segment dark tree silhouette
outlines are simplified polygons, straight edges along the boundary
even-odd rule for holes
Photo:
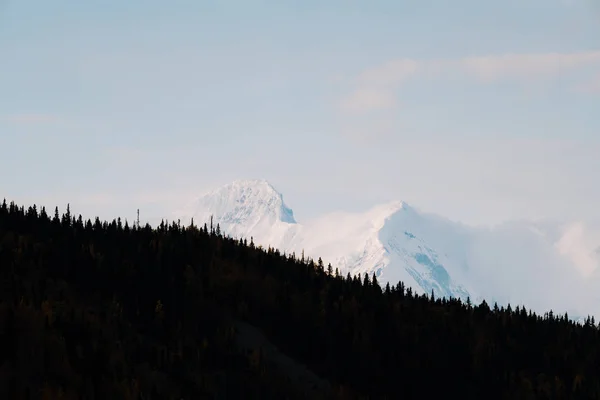
[[[216,224],[182,227],[179,222],[163,222],[156,229],[116,220],[105,222],[72,216],[69,208],[50,219],[44,208],[22,207],[3,201],[0,207],[0,399],[132,399],[275,398],[401,399],[451,397],[466,399],[600,399],[600,331],[590,316],[580,325],[550,311],[541,316],[523,307],[477,305],[455,299],[416,294],[401,282],[381,289],[376,275],[346,276],[317,260],[281,254],[277,249],[255,247],[253,239],[227,237]]]

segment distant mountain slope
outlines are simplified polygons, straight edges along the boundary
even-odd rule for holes
[[[297,223],[292,210],[285,204],[281,193],[265,180],[245,180],[232,182],[203,196],[173,217],[188,221],[192,218],[199,224],[209,221],[211,216],[224,232],[235,237],[253,238],[256,243],[299,254],[304,251],[306,255],[315,258],[321,257],[344,274],[375,274],[380,282],[393,284],[402,281],[418,293],[433,293],[437,296],[468,298],[478,303],[484,298],[490,302],[525,304],[541,310],[551,308],[584,315],[600,309],[600,298],[592,283],[598,281],[596,269],[599,259],[600,235],[595,236],[577,224],[565,225],[550,223],[514,222],[491,228],[472,228],[435,215],[423,213],[403,202],[394,202],[377,206],[363,213],[335,212],[304,223]]]

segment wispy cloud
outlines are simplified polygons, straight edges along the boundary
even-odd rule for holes
[[[396,59],[368,69],[359,74],[353,81],[353,86],[350,92],[340,100],[339,106],[342,111],[353,113],[363,113],[368,111],[388,109],[395,104],[397,91],[407,81],[416,77],[439,78],[446,78],[461,73],[466,79],[474,79],[481,83],[490,84],[505,80],[519,81],[525,83],[548,80],[558,77],[562,74],[570,73],[583,68],[593,66],[600,66],[600,50],[574,53],[552,53],[510,54],[479,56],[471,56],[454,59],[417,60],[413,59]]]
[[[357,81],[364,85],[387,86],[397,86],[413,76],[418,72],[421,72],[426,63],[411,59],[399,59],[387,62],[382,65],[363,71],[358,77]]]
[[[395,93],[384,88],[370,88],[361,88],[355,91],[350,95],[342,100],[339,107],[344,111],[355,113],[362,113],[374,110],[389,109],[394,107],[397,103]]]
[[[576,69],[592,65],[600,65],[600,51],[585,52],[565,54],[557,53],[527,54],[507,54],[498,56],[468,57],[458,61],[458,66],[464,71],[485,82],[494,82],[503,79],[544,79],[553,78]]]
[[[350,87],[351,91],[341,98],[337,104],[338,110],[344,114],[351,115],[361,115],[384,110],[391,110],[398,106],[397,94],[397,90],[403,83],[411,78],[418,73],[422,73],[423,67],[423,63],[412,59],[397,59],[365,70],[357,76],[350,78],[336,80],[338,85],[346,85]]]
[[[66,121],[64,119],[57,115],[52,114],[24,113],[22,114],[16,114],[0,115],[0,121],[9,122],[7,123],[18,125],[43,125],[64,123]]]
[[[401,90],[408,81],[421,79],[442,81],[458,78],[484,85],[490,85],[502,82],[513,82],[519,84],[528,92],[534,88],[548,87],[564,76],[568,76],[568,81],[578,78],[577,72],[589,73],[590,68],[600,68],[600,50],[571,53],[557,53],[507,54],[463,57],[459,58],[421,60],[408,58],[392,60],[365,70],[358,74],[348,81],[345,93],[337,99],[337,108],[339,112],[340,126],[346,137],[362,138],[384,137],[401,128],[397,124],[398,119]],[[600,73],[595,79],[572,87],[576,92],[600,93]]]

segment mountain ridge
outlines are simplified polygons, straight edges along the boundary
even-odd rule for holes
[[[303,252],[312,257],[320,257],[344,273],[377,275],[384,282],[396,283],[401,280],[413,287],[415,291],[429,294],[432,290],[439,295],[459,297],[465,299],[472,295],[464,286],[454,281],[444,266],[437,262],[442,258],[421,238],[417,238],[414,232],[419,232],[419,225],[411,221],[420,217],[416,209],[404,201],[396,200],[377,205],[363,213],[353,213],[343,212],[326,215],[300,225],[296,220],[279,216],[293,216],[293,211],[283,202],[283,196],[267,180],[237,180],[207,193],[197,200],[186,218],[201,221],[213,217],[213,224],[218,224],[223,232],[236,237],[252,237],[257,244],[274,247],[287,252]],[[392,227],[394,223],[414,225],[411,232],[406,231],[400,236],[395,235],[399,229]],[[403,264],[405,268],[389,269],[390,264]],[[415,245],[407,252],[407,240]],[[265,203],[270,204],[268,208],[262,207]],[[276,210],[285,210],[281,214]]]
[[[519,304],[530,304],[540,309],[559,308],[582,315],[588,314],[593,291],[585,279],[598,275],[591,266],[595,259],[582,258],[578,252],[584,251],[564,238],[580,238],[581,230],[523,222],[502,224],[489,228],[471,227],[435,214],[423,212],[403,201],[397,200],[377,205],[363,212],[339,212],[329,213],[305,222],[295,220],[293,212],[285,203],[282,195],[268,181],[264,180],[237,180],[207,193],[192,203],[184,218],[199,222],[208,221],[212,215],[214,224],[219,224],[223,232],[234,237],[253,238],[255,243],[276,248],[286,252],[304,253],[314,259],[319,257],[345,274],[376,275],[381,284],[403,282],[417,292],[480,301]],[[588,263],[582,267],[573,265],[578,257]],[[600,303],[599,298],[592,303],[595,310]],[[591,249],[599,247],[586,244]]]

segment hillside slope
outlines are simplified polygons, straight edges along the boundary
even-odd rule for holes
[[[410,399],[457,397],[464,399],[600,399],[600,331],[591,318],[582,326],[569,321],[568,316],[546,313],[543,317],[521,307],[498,307],[416,295],[402,283],[382,288],[374,275],[349,279],[329,273],[323,265],[283,256],[273,249],[261,250],[248,243],[192,226],[129,227],[118,219],[111,222],[85,221],[68,213],[50,218],[45,211],[3,204],[0,208],[0,397],[12,399],[178,399],[233,398],[277,399],[326,398],[349,399],[397,398]]]

